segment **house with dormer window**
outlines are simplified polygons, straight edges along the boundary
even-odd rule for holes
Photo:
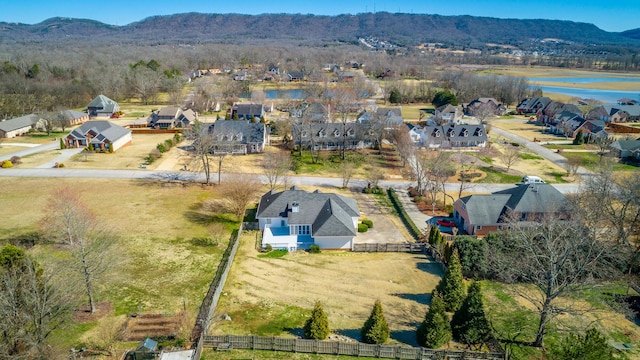
[[[270,137],[270,128],[261,123],[254,123],[247,120],[219,120],[209,126],[209,132],[213,138],[214,142],[213,147],[213,153],[242,154],[260,153],[264,152],[265,146],[269,145]]]
[[[438,148],[483,148],[486,146],[488,139],[485,129],[483,125],[466,125],[425,126],[420,133],[421,135],[420,139],[417,143],[418,145],[433,149]]]
[[[296,146],[301,146],[304,150],[313,146],[315,150],[340,150],[343,146],[347,149],[354,149],[369,148],[373,146],[376,135],[372,133],[366,124],[354,123],[349,123],[345,124],[339,123],[329,123],[323,124],[314,123],[307,125],[301,125],[297,124],[293,126],[293,141]]]
[[[334,249],[349,250],[353,248],[353,241],[357,233],[357,225],[360,212],[356,201],[345,196],[329,193],[323,193],[319,191],[309,192],[301,190],[294,186],[289,190],[278,192],[271,190],[262,196],[256,212],[256,216],[262,235],[262,246],[270,245],[275,249],[285,249],[289,251],[295,251],[299,249],[307,249],[314,243],[324,249]]]

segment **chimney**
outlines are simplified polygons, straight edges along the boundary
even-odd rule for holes
[[[297,202],[293,202],[295,203],[292,203],[291,209],[292,213],[298,213],[299,211],[299,204]]]

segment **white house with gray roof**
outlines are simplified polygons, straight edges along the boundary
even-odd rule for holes
[[[72,131],[64,138],[65,148],[73,148],[88,147],[93,150],[100,151],[113,152],[132,142],[132,131],[130,130],[105,120],[96,120],[87,122]]]
[[[7,120],[0,121],[0,138],[13,138],[27,133],[37,124],[40,119],[38,115],[34,114],[31,114]]]
[[[268,244],[277,249],[286,249],[293,252],[299,249],[306,249],[313,244],[317,244],[323,249],[353,249],[353,240],[357,234],[357,225],[360,212],[356,200],[341,195],[316,191],[309,193],[294,186],[289,190],[278,192],[270,191],[262,196],[257,211],[256,218],[263,233],[262,243],[264,247]]]

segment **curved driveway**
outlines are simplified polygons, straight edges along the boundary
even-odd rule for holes
[[[494,125],[491,130],[494,133],[526,147],[535,153],[554,163],[562,168],[566,170],[567,164],[567,159],[555,152],[537,143],[520,136],[499,128]],[[590,171],[582,167],[579,167],[577,174],[582,175],[592,174]]]

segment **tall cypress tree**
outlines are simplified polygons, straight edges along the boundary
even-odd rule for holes
[[[481,344],[489,340],[491,336],[491,330],[483,308],[483,303],[480,284],[474,281],[469,288],[468,294],[459,310],[454,313],[451,324],[454,337],[459,341],[468,345],[474,345]]]
[[[371,344],[383,344],[388,340],[390,333],[389,327],[383,313],[381,304],[379,300],[376,301],[369,317],[364,324],[363,328],[361,330],[362,341]]]
[[[438,348],[451,340],[452,336],[452,332],[448,317],[446,313],[444,303],[442,297],[435,289],[432,295],[431,305],[426,314],[425,319],[418,328],[416,334],[418,343],[422,346],[430,348]]]
[[[457,249],[454,249],[449,262],[447,270],[444,276],[435,289],[441,294],[445,304],[446,311],[453,312],[457,311],[460,307],[465,297],[465,290],[463,282],[462,269]]]
[[[317,301],[312,311],[311,316],[306,322],[304,326],[304,334],[306,338],[310,339],[321,340],[326,339],[330,332],[328,318],[324,311],[321,303]]]

